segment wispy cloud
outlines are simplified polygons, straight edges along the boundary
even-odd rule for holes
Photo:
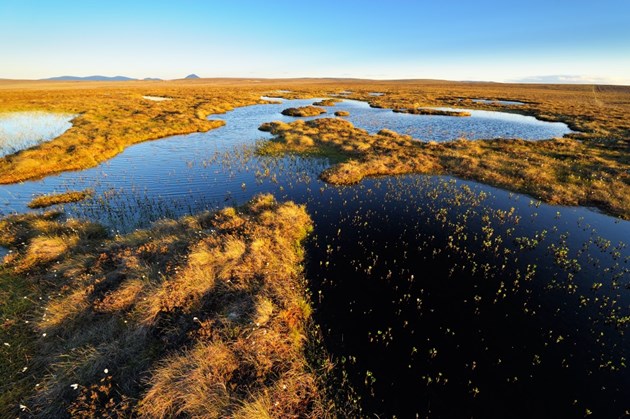
[[[509,80],[510,82],[523,83],[540,83],[563,84],[630,84],[629,80],[623,80],[614,78],[582,75],[541,75],[539,76],[532,76],[513,80]]]

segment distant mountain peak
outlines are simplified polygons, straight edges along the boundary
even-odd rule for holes
[[[197,75],[193,73],[194,74],[189,74],[189,75],[184,78],[186,79],[197,79],[201,78]]]
[[[53,77],[44,80],[51,80],[72,81],[123,81],[138,80],[133,78],[122,76],[116,76],[112,77],[98,75],[83,77],[75,76],[67,76]]]

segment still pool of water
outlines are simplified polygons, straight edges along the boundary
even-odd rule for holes
[[[40,112],[14,112],[8,113],[0,114],[0,157],[14,153],[53,139],[59,136],[69,129],[72,125],[71,121],[77,115],[59,114]]]
[[[537,140],[561,137],[572,132],[565,123],[541,121],[533,117],[513,113],[464,109],[457,110],[470,112],[471,117],[458,117],[431,115],[416,115],[400,113],[395,113],[388,109],[371,108],[365,101],[344,100],[334,106],[324,107],[331,116],[336,110],[345,110],[351,114],[344,118],[351,122],[357,127],[365,129],[371,133],[375,133],[384,128],[390,129],[402,134],[406,134],[420,140],[441,142],[462,138],[470,139],[507,138],[519,138],[529,140]],[[302,106],[313,101],[286,101],[283,106],[288,107]],[[273,119],[280,119],[272,115],[268,116]],[[279,98],[268,98],[266,99],[283,100]],[[436,108],[440,109],[453,109],[451,108]]]
[[[227,125],[210,132],[178,136],[131,146],[118,156],[92,169],[47,177],[43,180],[0,186],[0,204],[3,212],[24,212],[32,194],[91,187],[96,195],[84,203],[65,205],[66,213],[103,222],[113,230],[128,231],[148,225],[152,220],[244,203],[259,192],[271,192],[280,200],[291,200],[305,205],[316,226],[307,244],[306,272],[314,298],[315,318],[321,327],[325,344],[360,396],[365,415],[391,416],[486,417],[582,416],[587,409],[603,417],[619,417],[628,406],[630,376],[625,366],[629,348],[626,327],[630,309],[630,251],[623,242],[630,236],[630,224],[588,209],[546,205],[524,196],[473,182],[441,176],[416,175],[368,179],[355,186],[335,187],[322,183],[317,175],[330,164],[326,159],[256,157],[251,146],[270,135],[256,130],[261,123],[274,120],[293,121],[279,112],[286,107],[309,105],[317,99],[244,107],[219,116]],[[448,128],[474,122],[492,134],[496,120],[524,132],[546,127],[545,123],[520,124],[517,118],[483,114],[468,118],[403,115],[384,109],[373,109],[361,102],[345,101],[327,110],[349,110],[351,122],[374,133],[383,128],[424,133],[442,132],[442,139],[457,138]]]

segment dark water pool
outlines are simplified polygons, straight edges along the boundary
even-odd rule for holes
[[[630,224],[588,209],[549,206],[523,196],[476,183],[440,176],[406,176],[366,180],[353,187],[331,187],[316,177],[328,164],[327,159],[257,158],[250,147],[268,134],[256,130],[262,122],[294,119],[279,114],[287,106],[305,106],[315,99],[246,107],[220,116],[227,126],[205,133],[173,137],[130,147],[117,157],[93,169],[57,175],[38,181],[0,186],[0,203],[3,213],[23,212],[33,194],[89,187],[97,191],[93,200],[64,206],[67,214],[97,220],[122,233],[148,225],[151,221],[245,202],[259,192],[271,192],[280,200],[293,200],[306,206],[316,225],[307,245],[306,273],[311,282],[315,314],[332,357],[347,375],[361,400],[365,416],[392,417],[576,417],[591,413],[596,417],[618,417],[629,407],[630,377],[626,366],[629,344],[625,332],[630,321],[630,252],[624,243],[630,236]],[[372,109],[362,102],[345,101],[328,110],[349,110],[351,122],[372,132],[385,128],[420,133],[417,138],[456,138],[461,134],[449,131],[476,120],[483,132],[494,132],[496,118],[512,130],[543,129],[547,124],[492,115],[464,118],[396,114],[386,109]]]
[[[558,208],[537,204],[522,196],[451,179],[411,177],[367,181],[355,188],[327,190],[322,194],[327,205],[318,208],[316,236],[309,242],[307,273],[313,283],[318,319],[324,330],[326,343],[363,399],[366,416],[392,417],[579,417],[590,411],[598,417],[620,417],[629,406],[630,377],[625,365],[629,347],[625,323],[630,302],[628,293],[630,253],[622,242],[628,235],[628,223],[595,222],[588,210]]]

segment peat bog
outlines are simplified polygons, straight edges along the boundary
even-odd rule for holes
[[[290,201],[304,205],[314,227],[304,245],[305,267],[314,314],[327,352],[336,366],[334,374],[353,391],[330,392],[340,403],[357,404],[363,416],[468,416],[483,417],[582,416],[590,413],[602,417],[621,417],[629,407],[630,376],[626,366],[629,344],[625,331],[630,320],[630,251],[627,246],[630,222],[587,208],[548,205],[533,197],[450,176],[414,174],[364,178],[358,184],[334,186],[320,180],[320,173],[349,157],[339,152],[261,155],[257,152],[274,137],[257,129],[263,123],[278,121],[288,124],[297,119],[280,113],[286,108],[311,106],[317,99],[329,112],[348,111],[344,119],[374,135],[385,128],[418,140],[449,144],[454,139],[519,138],[535,142],[572,133],[566,123],[542,121],[520,114],[465,108],[471,117],[399,114],[391,111],[405,106],[373,107],[359,100],[321,102],[332,94],[291,100],[274,97],[299,95],[299,89],[268,90],[263,100],[281,102],[241,107],[209,118],[226,124],[208,132],[183,135],[130,146],[119,155],[95,167],[0,187],[0,209],[4,214],[25,212],[33,195],[90,189],[94,194],[82,202],[63,205],[64,216],[100,222],[115,234],[125,235],[165,217],[174,218],[247,202],[260,193],[271,193],[279,202]],[[389,89],[370,89],[361,94],[376,100],[390,101]],[[357,96],[356,89],[339,89],[336,97]]]

